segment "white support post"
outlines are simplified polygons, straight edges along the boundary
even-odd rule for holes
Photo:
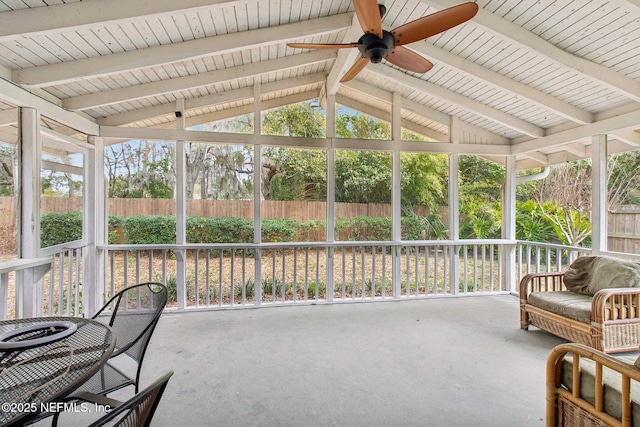
[[[40,195],[41,191],[40,178],[42,142],[40,134],[40,115],[38,111],[32,108],[20,108],[20,135],[18,157],[19,182],[18,187],[19,195],[17,199],[19,203],[19,230],[20,234],[19,243],[19,258],[37,258],[40,248]],[[37,279],[30,268],[16,273],[16,318],[37,316]]]
[[[88,142],[95,148],[86,150],[85,157],[84,176],[85,184],[84,189],[83,234],[87,240],[87,249],[83,251],[84,261],[82,285],[83,314],[90,317],[101,307],[103,302],[105,273],[105,251],[98,248],[108,243],[108,207],[106,189],[106,182],[104,174],[104,143],[102,137],[88,136]]]
[[[512,155],[506,157],[506,174],[502,205],[502,237],[503,239],[515,242],[516,238],[516,156]],[[516,267],[515,244],[510,244],[501,246],[500,255],[502,262],[502,278],[501,289],[514,293],[517,292],[517,283],[519,278],[516,277]]]
[[[335,135],[335,95],[328,94],[326,98],[326,137],[331,143],[331,147],[327,149],[327,183],[326,218],[326,239],[327,243],[331,244],[335,242],[335,149],[333,148]],[[327,248],[326,289],[326,298],[328,302],[333,301],[334,289],[334,261],[335,249],[332,245]]]
[[[592,229],[592,255],[598,255],[602,252],[607,250],[607,223],[608,219],[607,170],[607,135],[596,135],[592,137]]]
[[[181,310],[185,309],[187,304],[186,285],[186,251],[183,246],[186,242],[186,200],[185,181],[186,177],[185,146],[185,141],[178,140],[176,143],[176,191],[175,195],[176,199],[176,243],[178,247],[176,254],[177,267],[176,271],[177,295],[177,308]],[[184,104],[184,99],[177,99],[176,104],[176,126],[177,130],[184,130],[185,126]]]
[[[401,298],[401,242],[402,238],[401,233],[401,160],[400,151],[394,148],[392,155],[392,239],[393,243],[392,274],[392,286],[394,298]],[[401,140],[401,95],[396,92],[393,93],[391,130],[392,138],[391,145],[396,148]]]
[[[254,242],[259,246],[262,241],[261,185],[262,183],[262,162],[260,138],[261,134],[261,85],[259,81],[254,84],[254,135],[255,139],[254,148],[254,191],[253,195],[254,211]],[[255,305],[261,305],[262,295],[262,275],[261,250],[259,247],[255,249],[254,262],[254,285]]]
[[[448,220],[449,236],[452,241],[459,241],[459,182],[458,178],[459,172],[459,154],[453,153],[449,155],[449,215]],[[453,245],[450,257],[450,288],[452,294],[459,294],[460,277],[459,266],[460,262],[459,249],[459,245]],[[452,116],[449,133],[452,144],[460,144],[460,119],[456,116]]]

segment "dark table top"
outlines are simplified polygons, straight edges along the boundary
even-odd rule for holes
[[[74,391],[94,374],[106,362],[113,351],[115,342],[111,329],[106,325],[90,319],[67,317],[43,317],[4,321],[0,321],[0,405],[0,426],[10,425],[17,422],[21,423],[37,415],[41,410],[41,403],[56,402]],[[50,328],[26,333],[20,336],[8,337],[3,334],[11,334],[19,329],[51,322],[68,322],[66,326],[78,327],[73,333],[57,341],[43,344],[31,348],[13,349],[3,349],[8,343],[19,342],[23,344],[29,340],[36,339],[49,340],[51,335],[62,336],[65,328]]]

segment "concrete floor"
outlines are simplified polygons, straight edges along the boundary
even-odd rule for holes
[[[518,297],[509,295],[352,304],[342,304],[181,313],[165,312],[159,322],[146,355],[142,376],[143,387],[170,369],[174,372],[152,423],[154,427],[197,426],[242,427],[330,426],[363,427],[459,426],[464,427],[504,426],[509,427],[544,426],[545,402],[545,363],[549,351],[563,340],[538,330],[524,331],[519,328]],[[87,425],[97,414],[63,414],[59,425],[66,427]],[[133,394],[130,387],[110,396],[124,401]],[[49,419],[36,425],[50,425]]]
[[[163,314],[149,347],[143,371],[143,383],[150,382],[167,370],[175,371],[154,419],[154,426],[515,426],[543,426],[545,409],[545,362],[550,349],[563,341],[539,330],[519,330],[518,297],[504,296],[446,298],[397,302],[327,305]]]

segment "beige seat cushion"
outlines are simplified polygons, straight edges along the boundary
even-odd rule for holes
[[[529,295],[527,299],[528,303],[538,308],[555,313],[564,317],[570,318],[587,324],[591,324],[591,308],[592,298],[591,296],[565,291],[557,292],[534,292]]]

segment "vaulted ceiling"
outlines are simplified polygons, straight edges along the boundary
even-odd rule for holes
[[[439,142],[429,146],[440,152],[470,152],[493,158],[515,153],[520,168],[541,166],[589,156],[592,135],[608,134],[610,153],[635,149],[640,145],[640,0],[478,0],[479,12],[471,21],[408,47],[436,65],[424,75],[405,71],[387,62],[369,65],[352,81],[340,84],[340,79],[360,55],[357,49],[305,50],[289,48],[286,42],[345,43],[356,41],[362,33],[351,0],[165,0],[143,1],[119,0],[0,0],[0,127],[12,124],[15,108],[23,103],[12,90],[16,86],[99,125],[105,134],[113,133],[113,127],[176,129],[175,105],[183,105],[187,127],[253,112],[256,93],[262,109],[331,96],[338,103],[388,121],[393,114],[393,102],[399,103],[402,126]],[[382,27],[387,30],[462,2],[457,0],[380,0],[387,8]]]

